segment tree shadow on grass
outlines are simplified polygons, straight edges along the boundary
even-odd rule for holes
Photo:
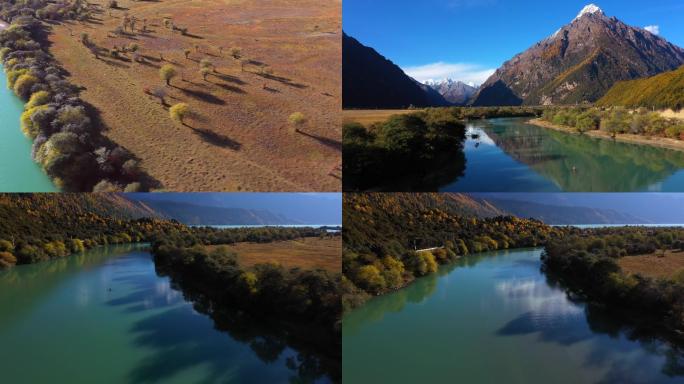
[[[139,63],[139,64],[150,67],[157,68],[157,69],[161,68],[161,66],[157,64],[155,64],[146,60],[144,60],[137,63]]]
[[[230,92],[242,94],[248,93],[241,88],[227,84],[221,83],[209,82],[225,90]]]
[[[227,136],[219,134],[208,129],[200,128],[195,128],[191,126],[186,123],[183,124],[188,127],[204,141],[208,143],[219,147],[226,148],[236,151],[241,150],[242,144],[232,139]]]
[[[290,79],[285,77],[273,75],[274,74],[260,73],[256,73],[257,75],[270,80],[276,81],[281,83],[295,88],[302,89],[308,88],[308,86],[304,84],[294,82]]]
[[[112,66],[120,68],[130,68],[130,65],[127,65],[116,60],[108,59],[101,56],[100,56],[99,60],[100,60],[106,64]]]
[[[227,82],[231,82],[240,85],[244,85],[248,84],[244,81],[235,76],[230,75],[219,72],[215,71],[217,72],[212,73],[212,75],[222,80]]]
[[[301,130],[296,131],[304,136],[311,138],[326,146],[338,151],[342,151],[342,143],[339,141],[320,136],[312,134],[307,133]]]
[[[207,92],[201,91],[192,90],[178,87],[171,85],[175,88],[187,95],[197,99],[203,101],[213,104],[221,105],[225,105],[227,103],[223,100]]]

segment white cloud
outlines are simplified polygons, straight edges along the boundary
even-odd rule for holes
[[[404,72],[420,82],[424,82],[430,80],[437,81],[447,79],[451,79],[468,83],[481,84],[495,72],[495,69],[486,68],[480,65],[464,63],[453,63],[438,62],[419,66],[406,67],[402,68]]]
[[[659,25],[651,25],[644,27],[645,30],[655,35],[659,35],[660,31],[659,29]]]

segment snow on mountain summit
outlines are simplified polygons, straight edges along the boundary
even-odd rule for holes
[[[603,14],[603,12],[600,7],[592,3],[584,7],[579,13],[576,18],[577,19],[581,18],[583,15],[588,14],[595,14],[600,13],[598,14]]]

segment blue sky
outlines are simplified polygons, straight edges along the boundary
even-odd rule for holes
[[[437,80],[448,77],[469,82],[480,83],[505,61],[555,32],[558,28],[571,22],[583,7],[592,1],[586,0],[543,1],[539,0],[514,1],[510,0],[343,0],[343,23],[345,32],[368,46],[372,47],[422,82],[430,78]],[[684,0],[635,1],[631,0],[595,0],[596,4],[609,16],[615,16],[627,24],[638,27],[657,26],[660,35],[674,44],[684,47]]]

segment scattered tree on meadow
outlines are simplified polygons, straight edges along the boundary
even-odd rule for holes
[[[174,66],[170,64],[165,64],[167,65],[162,66],[160,70],[160,76],[162,80],[166,82],[166,85],[171,85],[171,81],[176,75],[177,77],[177,71]]]
[[[159,86],[154,88],[153,88],[150,93],[154,96],[158,98],[159,98],[160,102],[162,105],[166,105],[165,98],[167,95],[167,90],[163,87]]]
[[[307,120],[304,114],[300,112],[295,112],[289,116],[288,121],[293,132],[299,132],[300,128],[305,124]]]
[[[202,67],[201,69],[200,67],[200,73],[202,76],[204,81],[207,81],[207,78],[211,71],[210,69],[206,67]]]
[[[191,50],[186,48],[183,52],[186,59],[189,59],[189,56],[191,52]]]
[[[170,115],[171,119],[180,123],[184,125],[184,120],[191,112],[190,108],[187,104],[183,103],[179,103],[172,106],[169,110]]]

